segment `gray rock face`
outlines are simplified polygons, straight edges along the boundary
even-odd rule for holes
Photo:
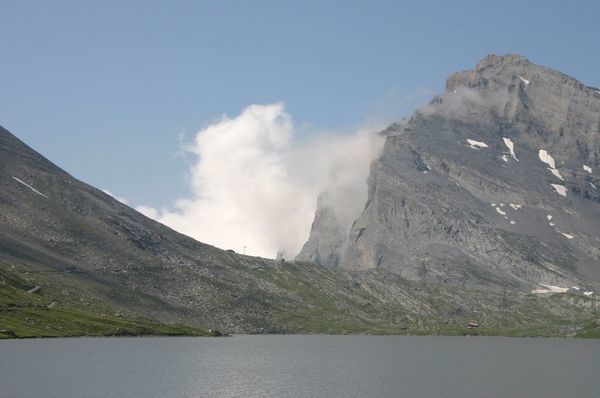
[[[346,239],[348,220],[342,220],[336,213],[334,208],[328,204],[326,199],[327,193],[323,192],[319,197],[317,201],[317,209],[311,231],[310,238],[305,244],[296,258],[299,261],[308,261],[332,268],[336,268],[342,253],[342,249]]]
[[[319,195],[317,202],[317,208],[309,239],[304,245],[295,260],[312,262],[335,269],[338,265],[347,236],[349,227],[363,211],[367,196],[364,183],[368,175],[368,164],[365,162],[364,177],[355,176],[343,178],[345,174],[357,173],[358,167],[351,170],[334,170],[329,177],[329,182],[326,190]],[[372,136],[369,142],[371,153],[375,156],[380,153],[385,137],[395,133],[401,129],[401,124],[395,123],[386,129]]]
[[[342,268],[363,270],[381,267],[413,280],[432,280],[458,284],[530,286],[542,283],[561,286],[580,285],[600,279],[600,91],[563,74],[535,64],[518,55],[497,56],[491,55],[486,57],[472,70],[452,74],[447,81],[445,93],[415,113],[406,125],[398,126],[388,136],[381,157],[372,165],[368,185],[368,198],[365,209],[352,225],[335,228],[318,228],[328,224],[326,211],[318,210],[310,240],[313,256],[304,252],[311,260]]]

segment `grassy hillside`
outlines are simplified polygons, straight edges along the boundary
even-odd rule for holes
[[[306,263],[289,262],[272,267],[255,268],[250,271],[267,283],[271,283],[297,297],[301,305],[282,308],[279,315],[280,322],[296,333],[336,333],[465,335],[542,336],[571,336],[592,337],[600,335],[600,313],[592,314],[590,298],[569,294],[547,295],[537,295],[513,291],[497,291],[462,288],[436,284],[426,284],[410,282],[396,275],[380,270],[358,273],[331,270]],[[479,322],[479,328],[469,330],[466,325],[471,321]]]
[[[77,336],[127,336],[150,335],[184,335],[203,336],[210,335],[207,331],[194,327],[179,325],[167,325],[139,317],[89,298],[74,290],[67,290],[42,273],[35,273],[0,262],[0,338],[54,337]]]
[[[307,263],[282,263],[255,261],[251,258],[239,256],[240,261],[229,265],[237,271],[242,283],[247,279],[246,290],[224,289],[212,299],[220,304],[213,317],[221,313],[241,313],[237,321],[246,324],[250,333],[400,334],[437,335],[562,336],[600,338],[600,318],[591,312],[590,298],[567,294],[544,296],[513,292],[485,291],[410,282],[396,275],[382,271],[356,273],[332,270]],[[60,282],[53,273],[32,272],[26,268],[0,262],[0,338],[21,337],[167,335],[210,335],[205,329],[155,321],[139,316],[134,312],[106,304]],[[466,327],[471,320],[480,324],[475,330]],[[155,301],[149,299],[147,303],[150,309]]]

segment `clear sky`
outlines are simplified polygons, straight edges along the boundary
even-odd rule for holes
[[[600,86],[600,1],[574,1],[298,1],[50,1],[0,0],[0,124],[80,179],[128,199],[131,203],[163,206],[187,194],[186,160],[181,154],[181,144],[224,113],[236,117],[245,106],[281,101],[305,134],[325,130],[348,131],[373,117],[398,118],[442,89],[448,73],[472,67],[487,53],[519,53],[536,62],[570,74],[588,85]]]

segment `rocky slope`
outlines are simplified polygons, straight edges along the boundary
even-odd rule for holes
[[[424,280],[492,288],[507,286],[523,291],[553,289],[542,285],[591,289],[600,281],[600,112],[600,91],[563,74],[535,64],[518,55],[486,56],[473,70],[452,74],[447,81],[445,93],[414,113],[407,123],[393,125],[386,132],[387,138],[382,155],[372,166],[368,184],[369,196],[364,210],[352,225],[338,225],[325,217],[327,208],[318,208],[311,236],[298,258],[318,262],[323,265],[356,270],[385,269],[414,281]]]
[[[588,259],[592,273],[598,238],[593,229],[597,220],[597,203],[576,182],[597,184],[593,174],[567,174],[566,164],[574,171],[581,157],[555,164],[569,190],[566,199],[547,187],[555,176],[524,150],[527,141],[512,130],[518,164],[483,126],[474,130],[475,116],[468,126],[450,117],[442,118],[436,109],[446,108],[453,90],[406,123],[390,126],[383,156],[372,169],[368,206],[351,229],[345,211],[322,211],[312,236],[322,256],[317,259],[339,267],[331,269],[308,262],[284,262],[246,256],[203,244],[161,225],[63,171],[0,127],[0,337],[88,334],[148,333],[150,329],[170,333],[203,333],[180,324],[237,333],[389,333],[543,335],[599,335],[599,326],[591,298],[578,289],[558,294],[532,294],[521,286],[537,278],[558,284],[567,281],[587,287],[582,281],[583,259]],[[520,230],[531,218],[547,229],[547,236]],[[593,168],[597,136],[592,134],[585,164]],[[477,150],[466,146],[465,139],[487,140],[489,146]],[[509,168],[528,166],[542,177],[516,174]],[[466,330],[466,324],[472,320],[479,322],[479,330]],[[441,138],[433,148],[427,137],[428,133]],[[535,190],[518,183],[523,177]],[[554,214],[552,229],[545,215]],[[434,122],[439,124],[440,133],[430,129]],[[320,204],[332,203],[324,193]],[[524,250],[530,250],[530,257],[522,262]],[[474,108],[486,116],[485,106]],[[555,231],[574,235],[571,240]],[[510,203],[523,206],[513,211]],[[524,91],[517,81],[514,90]],[[326,241],[314,233],[321,230]],[[490,257],[500,263],[490,266]],[[496,157],[510,156],[507,162]]]

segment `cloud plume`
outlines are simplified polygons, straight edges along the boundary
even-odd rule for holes
[[[200,241],[226,249],[230,248],[240,252],[267,257],[274,257],[279,250],[290,258],[296,255],[308,237],[315,210],[317,195],[327,187],[335,191],[356,193],[340,201],[344,209],[360,209],[366,200],[369,165],[382,147],[383,137],[373,133],[378,127],[360,129],[350,134],[322,133],[299,141],[293,121],[281,102],[264,105],[250,105],[234,118],[225,116],[199,131],[187,149],[193,156],[190,172],[191,196],[177,200],[172,208],[157,210],[147,206],[137,207],[140,212]]]

